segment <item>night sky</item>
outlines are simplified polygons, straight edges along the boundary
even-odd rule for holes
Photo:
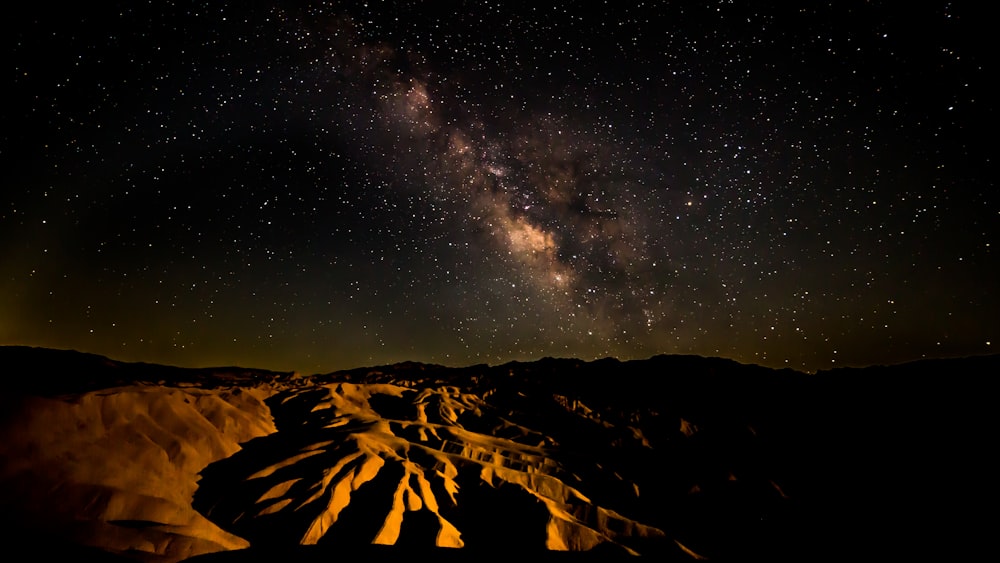
[[[993,152],[997,129],[995,29],[983,9],[964,3],[798,2],[615,2],[98,2],[74,6],[37,2],[4,12],[4,102],[0,124],[0,343],[80,349],[121,359],[190,366],[231,365],[315,372],[408,360],[462,365],[555,357],[639,359],[662,353],[697,354],[807,370],[996,352],[1000,338],[999,200]]]

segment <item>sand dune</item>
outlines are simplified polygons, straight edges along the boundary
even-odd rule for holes
[[[921,409],[898,407],[890,417],[880,408],[898,394],[900,381],[945,405],[942,390],[913,375],[944,368],[940,363],[901,368],[873,378],[848,371],[810,376],[703,358],[660,357],[641,362],[556,360],[456,369],[410,363],[312,376],[229,368],[194,370],[115,362],[101,357],[40,349],[0,348],[8,374],[36,373],[32,381],[14,380],[0,398],[0,506],[9,540],[40,552],[69,546],[90,559],[95,553],[141,561],[174,562],[201,555],[208,561],[255,560],[292,549],[303,558],[363,552],[370,558],[405,551],[438,550],[432,556],[447,559],[451,553],[530,555],[565,552],[594,553],[598,557],[649,555],[668,560],[796,559],[822,552],[853,553],[845,545],[884,536],[877,523],[890,516],[912,524],[927,520],[907,495],[908,485],[930,476],[912,461],[939,449],[960,460],[964,452],[954,435],[946,447],[932,439],[940,425],[921,424]],[[988,428],[983,408],[945,411],[950,421],[971,420]],[[980,373],[993,371],[999,362],[995,358],[947,364]],[[829,516],[846,508],[857,510],[849,520]],[[966,423],[963,439],[979,439]],[[961,483],[964,475],[948,474],[951,484]]]
[[[3,490],[22,511],[25,522],[39,528],[55,527],[68,539],[122,553],[149,554],[148,560],[174,561],[208,551],[246,547],[248,542],[221,529],[191,508],[191,499],[197,487],[198,472],[211,463],[239,451],[241,442],[275,431],[268,410],[259,396],[241,389],[184,389],[155,386],[128,386],[56,398],[30,397],[23,400],[12,418],[17,424],[3,425],[0,449],[6,462],[0,471]]]

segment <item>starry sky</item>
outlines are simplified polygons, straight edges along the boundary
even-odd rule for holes
[[[803,370],[997,352],[1000,203],[993,163],[997,59],[985,10],[967,3],[797,2],[174,2],[157,0],[25,6],[6,10],[3,52],[6,100],[0,117],[0,343],[69,348],[130,360],[190,366],[238,365],[313,373],[407,360],[463,365],[556,357],[640,359],[662,353],[698,354]]]

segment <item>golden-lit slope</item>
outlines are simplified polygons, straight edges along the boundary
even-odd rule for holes
[[[0,430],[0,456],[6,461],[0,468],[0,482],[6,503],[20,511],[21,526],[56,540],[68,540],[114,552],[132,554],[148,561],[176,561],[198,553],[246,547],[248,542],[222,530],[190,507],[197,484],[199,470],[240,450],[240,443],[275,430],[261,393],[239,388],[201,389],[138,385],[92,391],[72,396],[23,398]]]

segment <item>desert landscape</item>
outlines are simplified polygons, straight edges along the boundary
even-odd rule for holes
[[[609,559],[651,555],[661,560],[813,560],[835,554],[865,559],[945,544],[956,554],[972,546],[987,524],[969,516],[977,503],[988,504],[987,446],[995,442],[996,415],[985,390],[1000,365],[996,355],[807,374],[692,356],[660,356],[638,361],[557,359],[457,368],[409,363],[312,375],[228,367],[192,369],[118,361],[75,351],[3,346],[0,351],[4,375],[0,504],[7,543],[21,551],[149,562],[270,560],[278,554],[304,561],[354,553],[378,560],[427,551],[444,560],[521,556]]]
[[[997,63],[993,14],[986,2],[430,2],[426,1],[214,2],[13,2],[6,11],[4,109],[0,117],[0,510],[1,560],[172,563],[440,561],[872,561],[989,559],[995,534],[998,354],[1000,191],[996,189]]]

